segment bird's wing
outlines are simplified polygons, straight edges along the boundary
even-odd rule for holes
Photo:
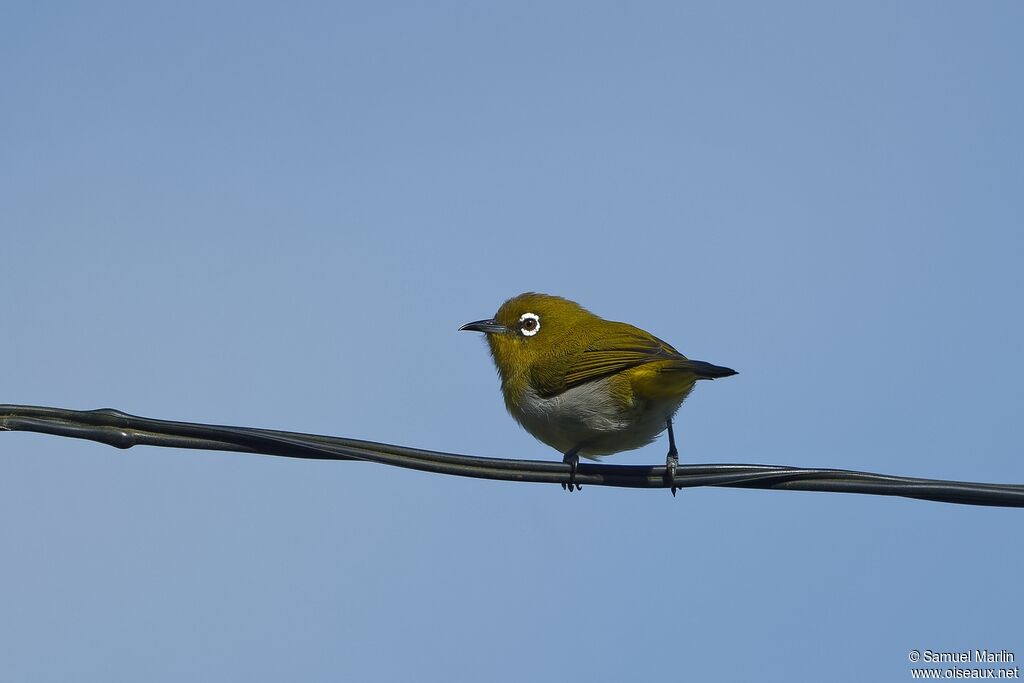
[[[533,385],[542,396],[552,396],[578,385],[642,366],[651,371],[634,377],[636,381],[653,381],[666,390],[677,393],[676,387],[689,387],[698,379],[711,379],[733,375],[736,371],[705,362],[689,359],[667,343],[640,329],[624,323],[614,323],[615,328],[581,348],[566,344],[558,361],[545,366],[546,372],[535,372],[532,378]]]
[[[678,384],[691,385],[696,379],[712,379],[734,375],[734,370],[702,361],[689,359],[666,342],[640,329],[624,323],[618,323],[615,330],[592,342],[576,355],[565,374],[563,390],[596,379],[645,365],[654,375],[661,375],[666,386]],[[665,373],[672,375],[674,379],[668,380]]]
[[[673,364],[687,362],[686,358],[665,342],[636,328],[623,324],[619,329],[594,341],[578,354],[565,376],[565,389],[648,363],[658,361],[669,361]]]

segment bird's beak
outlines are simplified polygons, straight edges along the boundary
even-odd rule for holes
[[[505,326],[493,319],[481,320],[468,323],[460,327],[458,331],[473,331],[482,332],[486,334],[501,334],[509,332],[509,329]]]

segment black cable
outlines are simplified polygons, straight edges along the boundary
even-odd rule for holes
[[[80,411],[57,408],[0,404],[0,430],[33,432],[91,440],[124,449],[139,445],[239,452],[297,458],[336,460],[359,460],[443,474],[499,480],[550,483],[569,483],[569,466],[563,462],[490,458],[439,452],[362,440],[282,431],[159,420],[134,416],[112,409]],[[1024,507],[1024,485],[976,483],[901,477],[846,470],[745,464],[680,464],[674,484],[678,488],[705,486],[854,493],[897,496],[952,503],[993,506]],[[578,484],[641,488],[668,488],[664,466],[609,465],[601,463],[580,463],[575,479]]]

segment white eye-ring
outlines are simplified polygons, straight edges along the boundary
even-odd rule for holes
[[[525,336],[534,336],[540,329],[540,319],[538,315],[530,312],[526,312],[519,319],[519,328],[521,333]]]

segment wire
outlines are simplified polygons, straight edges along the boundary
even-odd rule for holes
[[[160,420],[135,416],[113,409],[83,411],[46,407],[0,404],[0,431],[25,431],[90,440],[124,449],[139,445],[236,452],[309,459],[365,461],[429,472],[495,480],[567,484],[570,480],[570,467],[563,462],[491,458],[440,452],[362,440],[273,430]],[[1024,485],[961,482],[893,476],[847,470],[746,464],[680,464],[674,482],[667,479],[665,466],[641,466],[580,463],[574,481],[586,485],[643,488],[692,487],[705,486],[851,493],[896,496],[960,504],[1012,507],[1024,507]]]

